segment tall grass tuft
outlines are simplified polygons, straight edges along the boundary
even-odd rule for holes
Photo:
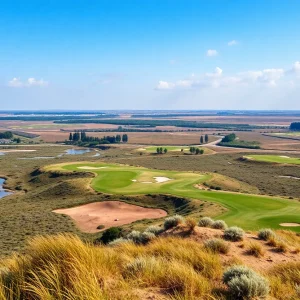
[[[204,247],[209,250],[215,253],[219,253],[226,254],[229,252],[230,246],[230,245],[223,240],[221,239],[211,239],[204,242]]]
[[[231,227],[227,229],[226,229],[224,233],[224,237],[225,239],[230,241],[234,241],[234,242],[243,240],[244,236],[244,230],[238,227]]]
[[[200,219],[198,225],[200,227],[211,227],[213,224],[214,223],[213,219],[212,219],[208,217],[204,217]]]
[[[185,221],[183,217],[179,215],[174,215],[174,216],[166,218],[164,224],[164,229],[167,230],[177,226],[180,224],[184,223],[184,221]]]
[[[270,229],[261,229],[258,233],[258,238],[262,240],[268,241],[271,237],[275,237],[275,235],[274,231],[273,231]]]

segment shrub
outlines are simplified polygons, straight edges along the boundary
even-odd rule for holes
[[[247,267],[239,265],[236,265],[226,270],[223,275],[223,281],[226,285],[227,284],[235,277],[240,277],[243,275],[245,275],[249,277],[256,273],[251,269]]]
[[[178,215],[174,215],[174,216],[166,218],[164,224],[164,229],[167,230],[174,227],[178,226],[178,225],[183,223],[184,222],[184,218],[182,216]]]
[[[122,244],[131,242],[130,240],[122,238],[117,238],[119,239],[116,239],[110,242],[109,245],[112,246],[117,246]]]
[[[264,254],[265,253],[262,247],[259,243],[251,243],[248,250],[248,254],[253,255],[257,257],[262,257]]]
[[[163,232],[163,229],[161,227],[152,225],[153,226],[149,226],[145,231],[145,232],[149,232],[152,233],[157,236],[158,235]]]
[[[269,285],[266,279],[258,275],[256,275],[249,277],[245,275],[240,276],[242,277],[236,277],[231,280],[228,284],[229,292],[234,299],[259,299],[264,298],[268,295],[269,291]]]
[[[261,229],[258,233],[258,238],[262,240],[268,241],[271,237],[275,237],[275,233],[270,229]]]
[[[192,218],[187,218],[185,223],[186,223],[187,228],[188,226],[189,231],[194,231],[195,226],[196,228],[197,222]]]
[[[251,269],[243,266],[235,266],[228,269],[223,275],[223,282],[228,286],[229,292],[233,299],[244,299],[263,298],[267,296],[269,292],[269,285],[267,281],[263,277],[259,275]]]
[[[217,220],[213,222],[212,227],[212,228],[217,229],[227,229],[227,224],[222,220]]]
[[[96,240],[96,244],[98,242],[105,244],[107,244],[112,241],[116,239],[121,237],[121,235],[122,229],[118,227],[111,227],[103,232],[102,236]]]
[[[96,229],[101,230],[105,228],[105,225],[100,225],[96,227],[98,228]]]
[[[155,234],[154,234],[150,232],[145,232],[141,233],[138,231],[132,231],[131,233],[127,235],[127,239],[132,241],[136,244],[142,244],[144,245],[151,241],[151,240],[155,238]]]
[[[229,244],[225,242],[221,239],[211,239],[207,241],[205,241],[204,246],[205,248],[210,250],[211,251],[215,253],[220,253],[227,254],[229,250],[230,246]]]
[[[198,226],[203,227],[210,227],[212,226],[214,222],[211,218],[207,217],[202,217],[204,218],[201,218],[198,224]]]
[[[239,241],[243,240],[244,235],[244,231],[241,228],[237,227],[231,227],[227,229],[226,229],[224,233],[224,237],[226,240],[235,241]]]
[[[281,240],[280,240],[277,242],[276,249],[278,252],[283,252],[283,253],[287,252],[288,248],[287,244],[283,241]]]

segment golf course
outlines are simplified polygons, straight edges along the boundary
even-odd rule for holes
[[[273,163],[284,164],[291,164],[300,165],[300,158],[294,157],[285,156],[273,155],[249,155],[245,156],[246,159],[258,161],[263,162]]]
[[[91,185],[93,189],[99,192],[110,194],[129,195],[154,194],[166,194],[193,199],[197,199],[210,202],[219,203],[228,210],[217,217],[224,220],[230,225],[236,225],[248,230],[256,230],[264,227],[287,229],[300,232],[300,226],[296,226],[300,221],[300,203],[296,200],[290,200],[276,197],[263,196],[222,191],[202,190],[197,188],[195,184],[200,184],[210,179],[213,175],[208,173],[184,172],[157,170],[125,165],[101,163],[96,163],[83,162],[79,163],[73,163],[52,165],[44,168],[47,171],[81,172],[85,171],[94,173],[95,177],[91,180]],[[280,226],[283,222],[292,226],[284,227]]]

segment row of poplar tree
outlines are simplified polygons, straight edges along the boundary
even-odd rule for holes
[[[76,142],[104,144],[109,143],[118,143],[122,142],[124,143],[128,142],[128,136],[127,134],[112,136],[104,136],[103,138],[88,136],[87,137],[86,132],[82,131],[77,131],[79,132],[70,133],[69,136],[69,141]]]

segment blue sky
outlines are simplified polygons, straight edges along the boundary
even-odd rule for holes
[[[0,109],[276,109],[300,109],[299,93],[300,89],[300,2],[296,0],[245,0],[241,1],[205,0],[108,0],[52,0],[44,1],[38,0],[18,1],[2,0],[0,6]]]

